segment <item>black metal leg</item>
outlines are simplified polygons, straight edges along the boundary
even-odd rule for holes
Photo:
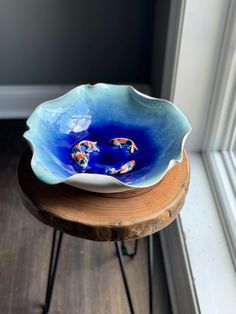
[[[133,252],[128,252],[127,248],[123,240],[121,243],[121,246],[122,254],[126,256],[128,256],[132,258],[137,254],[138,246],[138,240],[135,240],[134,248]]]
[[[128,284],[127,276],[126,275],[124,263],[121,247],[119,242],[115,242],[116,251],[118,256],[120,266],[123,278],[124,283],[127,296],[130,309],[130,313],[133,314],[134,314],[134,308],[132,302],[131,296]]]
[[[153,302],[153,289],[154,273],[153,256],[153,237],[151,234],[148,238],[148,264],[149,282],[149,313],[152,314],[153,314],[154,309]]]
[[[134,257],[136,255],[138,247],[138,240],[136,240],[134,250],[132,253],[129,253],[123,241],[121,242],[121,246],[119,242],[115,242],[116,249],[122,274],[125,287],[129,305],[131,314],[134,314],[134,309],[129,288],[124,264],[123,255],[126,255],[130,257]],[[153,296],[154,276],[153,251],[153,236],[151,235],[149,236],[148,237],[148,268],[149,290],[149,313],[152,314],[154,313],[154,301]]]
[[[54,283],[58,262],[60,252],[61,244],[63,233],[54,229],[50,261],[50,265],[49,269],[47,287],[45,302],[43,313],[44,314],[48,313],[49,310]],[[128,284],[127,276],[125,270],[123,255],[126,255],[130,257],[134,257],[137,253],[138,245],[138,240],[135,240],[135,245],[133,253],[128,252],[123,241],[121,245],[119,242],[115,242],[116,251],[118,256],[120,268],[121,270],[126,292],[130,310],[130,314],[135,314],[134,309]],[[153,277],[154,272],[153,257],[153,238],[151,234],[148,238],[148,264],[149,286],[149,313],[152,314],[154,309],[153,304],[153,282],[154,278]]]
[[[43,310],[43,314],[44,314],[48,313],[50,305],[53,288],[56,273],[58,261],[61,245],[61,244],[63,233],[55,229],[54,228],[53,236],[52,247],[51,251],[50,264],[48,276],[47,288],[45,301],[45,305]]]

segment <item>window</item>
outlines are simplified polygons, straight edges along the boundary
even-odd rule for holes
[[[236,192],[236,157],[235,153],[236,145],[236,100],[235,96],[236,76],[236,46],[235,42],[236,34],[235,9],[235,3],[232,2],[229,11],[220,58],[215,84],[213,92],[211,106],[209,116],[209,123],[206,131],[206,135],[204,141],[204,159],[211,181],[220,216],[223,224],[228,243],[235,267],[236,267],[236,202],[235,198]]]
[[[171,298],[174,313],[235,313],[236,303],[235,295],[236,291],[236,281],[234,264],[236,266],[236,222],[235,189],[236,185],[235,148],[236,137],[235,133],[236,115],[235,93],[236,79],[235,41],[236,35],[236,2],[232,0],[183,0],[178,2],[172,1],[171,7],[163,85],[163,96],[171,99],[182,109],[189,119],[194,128],[187,144],[191,167],[191,176],[189,192],[183,209],[178,220],[160,234]]]

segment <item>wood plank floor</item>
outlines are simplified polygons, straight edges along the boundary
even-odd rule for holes
[[[16,169],[18,158],[27,145],[21,138],[25,123],[24,121],[0,121],[0,138],[1,142],[0,163],[0,314],[32,314],[41,313],[45,294],[50,249],[52,237],[52,229],[37,221],[22,205],[17,192],[16,177]],[[113,243],[100,243],[79,239],[65,234],[63,240],[62,247],[51,305],[51,314],[128,314],[129,310],[118,262]],[[148,314],[148,288],[147,265],[147,246],[146,239],[141,239],[138,254],[134,259],[125,258],[131,291],[137,314]],[[155,312],[162,314],[171,314],[171,310],[159,239],[155,236]]]

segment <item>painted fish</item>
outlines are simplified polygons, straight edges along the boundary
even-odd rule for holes
[[[110,167],[107,171],[108,174],[119,174],[117,173],[123,174],[128,172],[131,171],[134,167],[136,163],[135,160],[132,160],[130,161],[124,165],[119,169],[111,168]]]
[[[71,157],[78,165],[80,167],[84,169],[85,168],[88,166],[88,160],[89,154],[87,154],[78,150],[73,150],[72,154],[71,152]]]
[[[80,149],[83,150],[88,153],[94,152],[98,152],[100,151],[96,144],[98,143],[96,142],[95,142],[87,140],[84,140],[82,141],[78,144],[76,145],[78,145],[82,148]]]
[[[120,148],[122,148],[123,145],[127,146],[128,150],[131,152],[129,153],[134,153],[135,150],[139,150],[138,149],[136,145],[131,139],[123,138],[114,138],[109,141],[110,144],[116,146]]]

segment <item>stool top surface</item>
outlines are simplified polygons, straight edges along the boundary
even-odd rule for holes
[[[48,185],[40,181],[34,174],[31,168],[30,163],[32,154],[28,149],[21,157],[18,167],[18,182],[19,190],[23,203],[26,207],[37,219],[66,233],[83,238],[98,241],[111,241],[135,239],[149,235],[165,227],[173,221],[183,206],[189,183],[189,164],[186,152],[184,152],[184,157],[182,162],[175,165],[165,176],[159,184],[141,194],[126,193],[117,195],[101,195],[81,190],[65,184],[52,185]]]

